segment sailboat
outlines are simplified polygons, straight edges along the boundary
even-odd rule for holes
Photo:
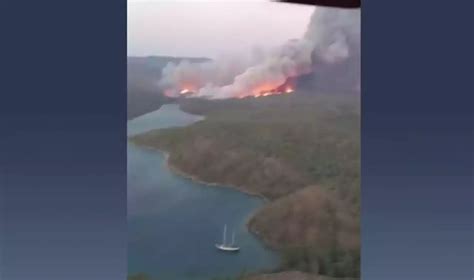
[[[233,231],[232,236],[232,240],[231,244],[226,244],[226,239],[227,227],[228,226],[224,225],[223,237],[223,241],[222,244],[215,244],[216,248],[222,251],[232,252],[236,252],[240,250],[240,247],[234,245],[235,239],[235,234]]]

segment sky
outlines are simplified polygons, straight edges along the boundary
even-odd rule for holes
[[[127,55],[132,56],[145,56],[154,55],[200,57],[215,58],[222,55],[248,52],[253,47],[271,48],[280,45],[289,39],[302,37],[315,7],[303,5],[278,3],[261,0],[228,1],[180,0],[176,1],[166,0],[128,0],[127,6]]]

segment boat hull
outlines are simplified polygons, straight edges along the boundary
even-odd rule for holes
[[[238,252],[240,249],[240,247],[234,247],[226,246],[221,244],[217,244],[215,245],[217,249],[222,251],[229,252]]]

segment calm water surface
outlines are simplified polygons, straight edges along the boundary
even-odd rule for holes
[[[263,246],[261,242],[248,232],[245,223],[255,210],[262,206],[263,201],[228,188],[214,187],[200,184],[174,174],[166,167],[164,154],[157,151],[137,146],[128,142],[128,252],[129,274],[144,272],[161,280],[201,280],[227,276],[235,276],[244,271],[256,271],[275,267],[278,261],[277,256]],[[189,125],[202,119],[200,117],[182,112],[177,105],[165,105],[156,111],[128,121],[128,136],[139,134],[154,129]],[[213,244],[222,240],[223,224],[227,224],[230,240],[230,231],[235,230],[236,242],[241,248],[240,253],[232,254],[217,251]]]

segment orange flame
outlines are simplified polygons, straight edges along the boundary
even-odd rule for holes
[[[248,97],[258,98],[262,97],[266,97],[271,95],[275,95],[290,94],[294,92],[294,84],[291,78],[289,78],[282,84],[274,84],[269,82],[265,82],[261,84],[255,86],[250,92],[242,93],[233,97],[237,98],[241,98],[240,99]],[[190,94],[196,92],[199,87],[198,85],[187,82],[182,84],[178,90],[179,94],[184,95]]]
[[[258,87],[254,89],[252,96],[257,98],[260,97],[264,97],[272,95],[274,95],[289,94],[294,92],[293,82],[291,78],[289,78],[284,84],[280,85],[271,84],[267,83],[259,85]]]
[[[189,82],[185,82],[181,83],[179,88],[175,90],[177,90],[181,95],[187,94],[194,93],[199,89],[199,86],[197,84]]]
[[[190,92],[190,90],[186,88],[185,88],[181,90],[180,93],[181,94],[185,94]]]

